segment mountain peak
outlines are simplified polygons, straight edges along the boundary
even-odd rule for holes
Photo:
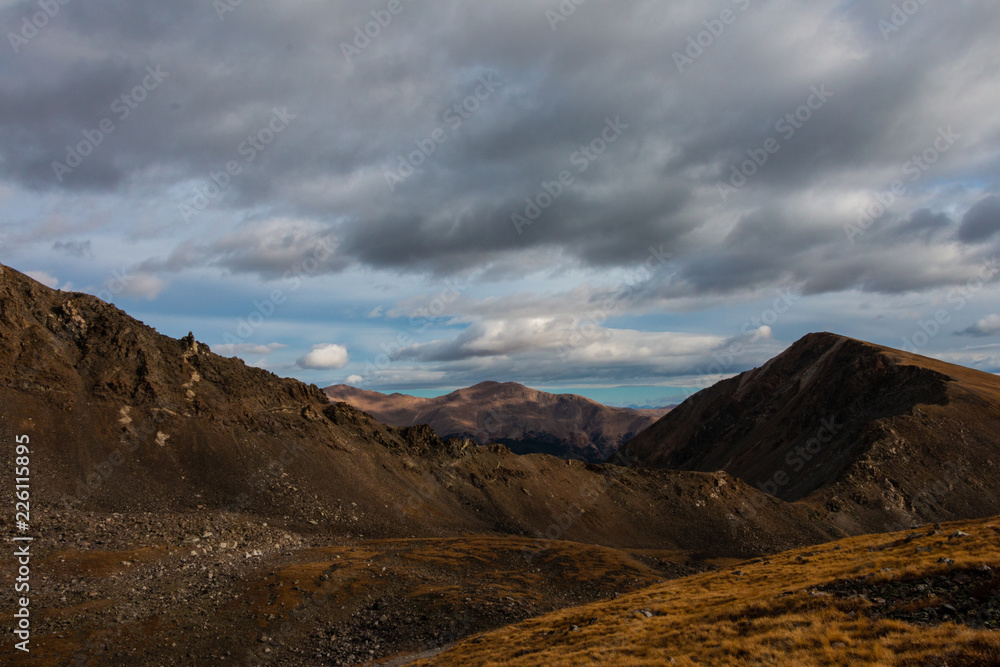
[[[653,423],[665,410],[636,411],[605,406],[584,397],[568,394],[550,394],[513,382],[486,381],[439,397],[426,399],[402,395],[388,395],[342,386],[328,387],[325,391],[331,400],[346,402],[359,409],[370,413],[383,422],[400,427],[424,423],[430,424],[441,437],[472,438],[483,444],[500,443],[517,453],[545,453],[592,462],[602,461],[621,444]]]
[[[724,470],[785,500],[818,499],[836,511],[846,511],[852,516],[843,520],[872,524],[875,515],[907,523],[913,520],[912,500],[941,479],[941,457],[946,455],[955,469],[987,471],[995,467],[996,433],[1000,431],[1000,377],[915,354],[824,332],[809,334],[760,367],[721,382],[692,396],[622,448],[644,466],[703,471]],[[987,505],[1000,512],[998,493],[986,501],[963,490],[950,495],[949,503],[962,509],[956,515],[976,516]],[[991,489],[998,483],[984,480]]]

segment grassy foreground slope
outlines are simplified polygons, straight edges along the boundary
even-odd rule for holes
[[[863,536],[744,562],[722,571],[700,574],[664,583],[621,597],[553,613],[466,640],[421,665],[892,665],[1000,665],[1000,517],[921,528],[901,533]]]

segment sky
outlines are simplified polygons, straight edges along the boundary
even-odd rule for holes
[[[215,351],[305,382],[432,395],[490,379],[581,393],[612,404],[666,404],[767,360],[810,331],[829,331],[1000,373],[1000,1],[785,0],[457,1],[182,0],[88,3],[77,0],[0,1],[0,261],[54,287],[95,294],[169,336],[191,333]]]

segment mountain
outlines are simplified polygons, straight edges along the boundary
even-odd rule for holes
[[[30,461],[32,561],[42,584],[31,587],[32,632],[30,664],[163,664],[175,661],[179,646],[186,664],[356,664],[434,650],[463,638],[571,605],[591,603],[743,558],[830,541],[881,518],[896,499],[880,486],[886,461],[878,439],[839,475],[794,503],[768,494],[726,472],[590,464],[541,454],[518,456],[502,445],[438,437],[429,426],[391,427],[344,403],[332,403],[322,390],[215,354],[191,334],[179,340],[162,335],[94,296],[50,289],[14,270],[0,265],[0,441],[7,443],[0,461],[9,471],[23,465],[13,443],[27,439]],[[976,468],[972,484],[981,497],[975,508],[965,503],[969,490],[945,487],[926,515],[981,514],[995,501],[992,461],[971,456],[991,423],[990,376],[976,374],[950,381],[944,371],[895,363],[889,353],[849,341],[829,346],[834,361],[808,360],[817,350],[774,362],[773,391],[794,401],[796,381],[805,396],[839,368],[847,398],[826,391],[783,416],[792,424],[805,423],[827,406],[850,408],[895,438],[886,444],[923,476],[945,469],[949,454]],[[925,422],[953,440],[937,464],[903,440]],[[15,609],[14,580],[21,567],[12,549],[0,555],[0,607]],[[766,415],[749,410],[722,420],[736,425]],[[714,429],[715,411],[701,411],[697,429]],[[14,484],[0,485],[0,502],[14,505]],[[13,515],[0,515],[0,529],[14,534]],[[800,366],[815,367],[789,379],[778,381]],[[717,405],[728,406],[726,384]],[[628,462],[628,449],[614,461]]]
[[[630,409],[639,411],[652,410],[659,410],[665,412],[676,405],[670,405],[659,408],[651,405],[641,405],[631,404],[627,406]]]
[[[535,390],[516,383],[484,382],[437,398],[419,398],[397,393],[389,395],[343,385],[330,386],[324,390],[331,401],[347,403],[374,416],[378,420],[394,426],[430,425],[439,436],[475,439],[481,444],[501,443],[517,454],[542,453],[595,463],[605,460],[625,442],[652,424],[670,409],[637,409],[608,407],[581,396],[568,394],[553,394]]]
[[[30,457],[30,531],[40,585],[31,587],[32,616],[30,664],[163,664],[176,661],[178,645],[187,664],[353,664],[429,649],[568,605],[596,601],[667,578],[712,568],[718,559],[754,555],[825,541],[845,533],[829,526],[810,508],[773,498],[723,473],[680,472],[588,464],[536,454],[517,457],[503,446],[440,438],[427,426],[394,428],[344,404],[332,404],[320,389],[217,355],[192,335],[177,340],[160,334],[96,297],[50,289],[12,269],[0,265],[0,441],[5,442],[0,464],[15,471],[16,441],[26,439]],[[0,606],[13,610],[18,561],[12,548],[0,556]],[[13,508],[14,484],[0,485],[0,501]],[[14,534],[13,513],[0,516],[0,529]]]
[[[763,366],[721,382],[694,395],[621,448],[621,455],[632,457],[642,466],[681,470],[724,471],[786,501],[803,501],[831,512],[834,523],[854,532],[929,520],[980,517],[1000,512],[1000,377],[929,358],[828,333],[809,334]]]
[[[320,389],[215,354],[191,335],[179,340],[166,337],[91,295],[54,291],[11,269],[0,268],[0,437],[9,443],[22,431],[33,441],[32,464],[41,471],[32,488],[36,501],[110,512],[231,511],[280,518],[299,526],[319,525],[330,534],[388,538],[490,531],[519,535],[540,535],[567,512],[581,514],[559,529],[560,537],[610,545],[691,547],[704,550],[729,549],[716,535],[737,529],[730,515],[740,504],[761,495],[728,478],[688,473],[651,474],[622,468],[601,468],[544,456],[517,457],[503,446],[479,447],[459,439],[442,440],[427,426],[392,428],[344,404],[332,404]],[[823,532],[803,510],[765,501],[750,522],[801,524],[802,532],[772,526],[736,550],[762,548],[774,538],[783,543]],[[689,499],[704,496],[701,508]]]

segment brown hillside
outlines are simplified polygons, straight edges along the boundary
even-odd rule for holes
[[[764,493],[724,472],[681,471],[589,464],[536,454],[518,457],[502,446],[439,438],[429,426],[390,427],[347,405],[331,403],[321,390],[214,354],[192,336],[171,340],[94,297],[51,290],[6,267],[0,267],[0,440],[30,435],[33,551],[33,650],[28,664],[160,664],[180,654],[184,663],[360,664],[397,655],[413,655],[547,611],[607,598],[739,558],[823,542],[857,529],[871,503],[837,497],[791,503]],[[12,610],[17,562],[10,551],[0,559],[0,609]],[[959,402],[947,394],[940,423],[975,431],[958,420],[982,419],[981,412],[946,413]],[[841,476],[866,494],[880,488],[864,486],[875,464]],[[944,382],[932,368],[915,374],[917,388]],[[10,506],[13,485],[2,485],[0,500]],[[13,469],[14,448],[6,447],[2,464]],[[10,514],[0,517],[0,531],[13,532]],[[943,514],[961,509],[933,506],[927,512]],[[967,494],[956,487],[944,501]]]
[[[516,456],[504,448],[438,438],[429,427],[392,428],[344,404],[333,405],[319,389],[214,354],[192,337],[171,340],[94,297],[51,290],[6,267],[0,267],[0,440],[11,444],[17,434],[31,437],[32,651],[25,664],[158,665],[179,659],[185,664],[353,664],[431,648],[546,611],[606,597],[711,566],[713,557],[744,557],[827,540],[842,533],[825,526],[814,511],[766,495],[723,473],[678,472],[592,465],[540,455]],[[0,620],[11,625],[17,562],[10,549],[0,559]],[[0,501],[12,507],[13,484],[0,486]],[[13,514],[0,516],[0,532],[13,533]],[[1,463],[12,471],[15,448],[7,446]]]
[[[983,516],[1000,512],[1000,378],[994,375],[823,332],[807,336],[766,364],[697,393],[622,448],[644,466],[686,470],[723,470],[787,501],[805,499],[831,512],[835,521],[853,531],[899,527],[921,521]]]

